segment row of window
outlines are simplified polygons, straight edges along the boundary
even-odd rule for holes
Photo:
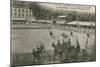
[[[26,9],[15,8],[14,11],[17,12],[32,12],[32,10]],[[12,9],[11,10],[12,12]]]
[[[13,15],[11,12],[11,16],[17,17],[15,16],[24,17],[32,17],[32,14],[22,14],[18,13],[20,14],[14,13]]]
[[[32,17],[32,10],[28,9],[20,8],[12,8],[11,11],[11,16],[14,17]]]

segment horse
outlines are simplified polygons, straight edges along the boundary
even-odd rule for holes
[[[52,46],[54,49],[54,55],[53,59],[55,60],[57,55],[58,55],[58,51],[57,46],[53,43],[52,42]]]
[[[56,60],[58,55],[59,60],[61,60],[63,55],[63,52],[61,47],[62,47],[59,43],[59,41],[57,45],[56,46],[53,42],[52,45],[53,49],[54,47],[54,55],[53,59]]]
[[[41,54],[42,52],[40,48],[36,48],[38,49],[33,49],[32,53],[34,58],[33,57],[34,61],[35,62],[39,62],[39,61],[41,58]]]

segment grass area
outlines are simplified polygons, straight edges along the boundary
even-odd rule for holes
[[[67,52],[66,55],[67,55],[63,61],[64,62],[59,62],[57,59],[56,62],[53,62],[53,58],[52,60],[53,56],[53,52],[52,54],[49,50],[48,52],[50,56],[49,58],[47,55],[46,59],[39,63],[37,63],[33,62],[34,58],[33,60],[33,56],[31,52],[29,53],[22,53],[24,52],[20,53],[17,53],[11,54],[11,64],[14,65],[19,65],[17,66],[22,65],[22,66],[25,65],[35,65],[39,64],[37,65],[42,64],[51,64],[51,62],[54,63],[69,63],[82,62],[95,61],[96,59],[96,55],[94,51],[93,55],[91,52],[91,55],[85,58],[86,57],[84,55],[79,57],[79,59],[70,59],[71,56],[74,58],[73,54],[75,53],[69,52],[69,55]],[[37,35],[39,37],[40,34],[39,34],[38,35],[36,31],[34,33],[32,29],[31,32],[29,30],[27,30],[28,31],[27,33],[26,32],[26,30],[23,30],[20,31],[18,32],[19,31],[14,31],[17,32],[17,37],[18,35],[19,37],[23,36],[23,37],[22,41],[20,39],[16,39],[19,40],[18,43],[20,42],[22,43],[18,44],[16,42],[16,45],[19,45],[20,48],[19,50],[19,47],[18,50],[23,51],[21,50],[20,50],[21,48],[22,50],[25,45],[26,43],[26,48],[24,48],[25,49],[32,49],[27,47],[28,43],[27,45],[28,40],[29,40],[29,44],[32,43],[33,46],[33,42],[34,37],[32,38],[30,37],[34,36],[33,35],[33,33],[35,37]],[[41,28],[39,29],[43,28],[41,29],[45,28],[49,28],[50,26],[51,25],[37,24],[21,24],[23,25],[19,24],[13,25],[15,24],[11,25],[11,28],[17,28],[15,29],[19,28],[17,29],[23,28],[24,29],[24,28],[28,29],[35,28]],[[78,34],[76,33],[78,36],[79,37],[80,43],[78,44],[85,42],[82,40],[80,40],[81,39],[84,37],[78,32]],[[46,35],[48,35],[48,31],[47,30],[47,34],[45,30],[44,33],[42,29],[43,35],[41,36]],[[30,34],[29,33],[30,32],[32,36],[27,36]],[[27,40],[23,40],[23,39],[26,37],[26,39]],[[41,38],[34,38],[36,39],[40,39]],[[27,34],[26,35],[24,34],[22,33],[25,33],[26,33]],[[19,32],[21,35],[19,36]],[[55,31],[58,33],[60,32]],[[86,58],[89,58],[89,60],[87,59]],[[44,34],[45,31],[46,34]],[[27,39],[28,37],[30,38],[28,39]],[[31,40],[33,41],[31,42],[30,40]],[[25,43],[23,43],[24,41],[25,41]],[[14,44],[15,43],[12,44],[13,46]],[[69,31],[64,31],[67,32]],[[39,33],[40,33],[41,32],[37,32]],[[31,47],[30,44],[29,46]],[[60,26],[59,28],[61,28]],[[66,30],[68,30],[67,28]],[[34,34],[36,33],[36,35]],[[92,42],[91,40],[90,42]],[[48,43],[47,45],[49,45]],[[25,32],[22,32],[23,31]],[[15,37],[15,34],[14,35]]]
[[[29,65],[33,64],[32,61],[33,61],[32,54],[30,53],[23,53],[19,54],[14,54],[10,57],[12,58],[11,61],[12,63],[10,64],[15,65]]]
[[[34,62],[33,56],[32,53],[23,53],[11,54],[11,59],[12,57],[11,61],[11,65],[20,66],[34,65],[38,65],[51,64],[64,63],[70,63],[83,62],[89,62],[96,61],[96,55],[94,52],[92,55],[92,53],[89,55],[90,54],[79,56],[79,54],[76,59],[74,57],[77,57],[72,54],[74,54],[75,53],[70,53],[66,54],[66,59],[61,58],[59,58],[64,60],[62,61],[60,61],[56,59],[54,63],[53,60],[54,62],[53,57],[54,56],[49,54],[51,53],[48,52],[49,56],[46,56],[44,60],[43,58],[41,61],[41,57],[38,63]],[[72,55],[73,56],[74,59],[71,59]]]
[[[32,53],[18,53],[14,54],[16,53],[12,54],[11,55],[11,63],[12,65],[21,66],[26,65],[24,66],[29,65],[36,65],[45,64],[49,64],[52,60],[53,62],[53,55],[50,54],[52,52],[48,50],[47,53],[49,54],[45,56],[45,59],[42,60],[41,57],[39,61],[41,62],[36,63],[35,61],[34,63],[34,59]],[[48,55],[49,55],[49,56],[48,57]]]

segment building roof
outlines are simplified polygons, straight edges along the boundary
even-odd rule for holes
[[[95,26],[95,22],[91,22],[79,21],[73,21],[66,24],[73,25],[78,25],[91,26]]]
[[[57,17],[61,18],[65,18],[67,16],[65,15],[61,15]]]

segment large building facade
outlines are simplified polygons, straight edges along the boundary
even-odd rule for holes
[[[16,1],[12,0],[11,3],[11,23],[29,23],[33,21],[34,19],[33,15],[33,11],[30,9],[28,8],[30,7],[23,6],[19,4],[23,4],[27,5],[27,4],[20,1]]]
[[[32,18],[32,13],[33,15],[32,10],[25,8],[11,8],[11,17],[16,18]]]

